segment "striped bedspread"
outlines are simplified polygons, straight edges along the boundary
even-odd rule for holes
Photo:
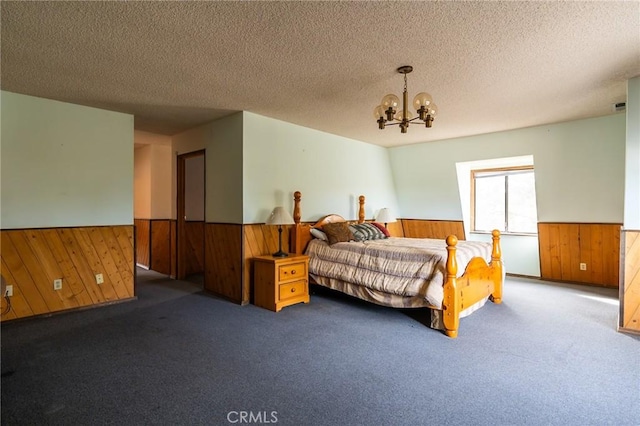
[[[361,286],[382,293],[425,300],[434,307],[441,308],[443,296],[443,286],[446,269],[447,250],[445,240],[406,238],[391,238],[359,242],[337,243],[331,246],[316,238],[309,243],[306,253],[310,256],[309,271],[312,277],[317,278],[321,277]],[[462,275],[467,264],[472,257],[481,257],[490,262],[492,246],[489,242],[459,241],[457,245],[458,276]]]

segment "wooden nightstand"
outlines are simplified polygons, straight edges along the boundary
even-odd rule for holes
[[[309,304],[308,279],[308,256],[290,254],[286,257],[260,256],[253,258],[254,272],[254,305],[278,312],[284,307],[301,302]]]

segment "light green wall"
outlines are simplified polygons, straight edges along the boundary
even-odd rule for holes
[[[623,219],[624,181],[625,114],[616,114],[603,117],[462,138],[412,145],[390,149],[390,156],[402,217],[458,220],[462,219],[456,174],[455,162],[527,155],[534,155],[536,179],[538,215],[539,222],[590,222],[621,223]]]
[[[264,223],[274,206],[282,206],[291,212],[293,208],[293,193],[300,190],[302,194],[302,221],[312,221],[330,213],[339,214],[348,219],[357,219],[358,197],[364,194],[366,198],[366,218],[372,218],[383,206],[398,211],[387,149],[377,146],[276,120],[251,113],[245,112],[243,125],[244,145],[243,177],[244,223]]]
[[[303,193],[302,208],[303,220],[314,220],[328,213],[336,213],[350,219],[356,219],[359,195],[367,196],[366,213],[369,219],[383,206],[398,211],[387,150],[384,148],[310,129],[247,112],[239,112],[187,131],[173,137],[173,152],[185,153],[200,149],[206,149],[206,221],[216,223],[264,223],[273,208],[279,205],[293,211],[293,192],[299,190]]]
[[[527,155],[533,155],[535,167],[538,217],[538,222],[586,222],[623,223],[624,179],[625,114],[617,114],[603,117],[509,131],[394,148],[389,149],[401,217],[437,219],[462,220],[463,216],[455,163]],[[523,275],[540,276],[537,238],[506,235],[502,241],[506,272]],[[489,240],[488,235],[470,234],[467,229],[467,238],[471,240]]]
[[[243,212],[242,195],[242,160],[243,156],[242,129],[243,116],[240,112],[188,130],[172,137],[173,161],[173,168],[177,169],[175,164],[177,155],[185,154],[205,149],[205,221],[212,223],[227,223],[238,224],[242,223]],[[176,200],[175,176],[174,172],[173,200]],[[173,212],[174,218],[176,213],[174,207]]]
[[[243,113],[236,113],[229,116],[222,118],[211,123],[211,136],[206,146],[206,199],[205,214],[207,222],[216,223],[242,223],[243,215]]]
[[[627,117],[626,137],[625,198],[624,227],[627,229],[640,230],[640,77],[628,80],[627,101],[626,113]]]
[[[469,232],[471,224],[471,185],[470,174],[472,169],[481,169],[520,166],[529,166],[534,165],[533,156],[527,156],[511,157],[492,160],[484,160],[469,162],[457,162],[457,168],[458,186],[460,190],[460,200],[466,237],[468,240],[490,242],[492,241],[491,235],[486,233],[473,233]],[[501,245],[503,252],[503,260],[510,273],[532,276],[540,276],[539,247],[537,235],[505,235],[501,239]]]
[[[1,95],[1,225],[3,229],[20,228],[108,225],[133,224],[133,116],[129,115],[2,91]]]

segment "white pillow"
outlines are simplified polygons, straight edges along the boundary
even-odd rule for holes
[[[318,239],[325,241],[328,241],[328,237],[327,236],[324,232],[320,230],[312,227],[310,231],[312,235],[313,236]]]

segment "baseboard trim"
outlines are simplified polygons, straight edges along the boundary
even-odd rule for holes
[[[522,274],[508,273],[507,271],[506,276],[510,277],[519,278],[533,279],[537,280],[541,280],[543,279],[539,276],[534,276]]]
[[[15,323],[24,321],[28,321],[36,319],[49,318],[55,316],[76,312],[84,311],[96,308],[99,308],[108,306],[128,302],[135,301],[139,298],[136,295],[130,298],[122,299],[96,304],[52,312],[17,318],[3,320],[1,323],[3,326],[11,323]]]
[[[640,330],[636,330],[618,326],[617,331],[622,333],[635,335],[636,336],[640,336]]]

